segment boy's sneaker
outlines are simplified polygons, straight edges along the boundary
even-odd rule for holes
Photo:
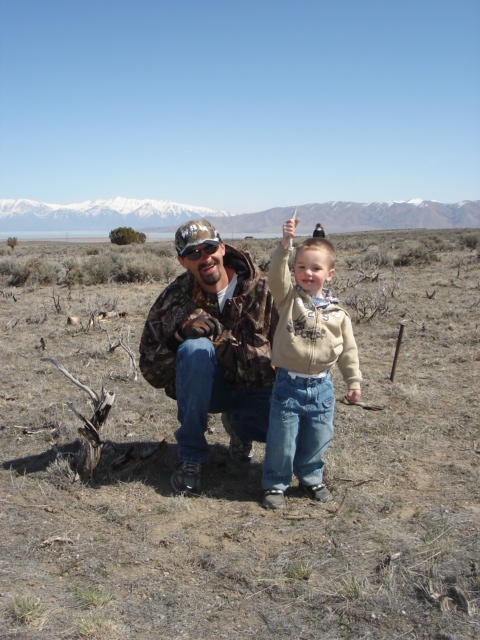
[[[284,491],[277,489],[269,489],[264,491],[263,496],[262,502],[262,506],[267,509],[281,509],[284,505]]]
[[[319,484],[308,486],[300,483],[302,490],[312,499],[324,503],[330,502],[334,499],[330,492],[324,484]]]
[[[200,484],[201,464],[190,462],[180,462],[177,466],[171,478],[170,483],[175,494],[183,493],[187,495],[194,495],[199,493],[200,489]]]
[[[253,442],[247,441],[242,441],[235,433],[231,425],[229,415],[228,413],[222,413],[221,416],[222,423],[227,433],[230,437],[229,453],[231,458],[237,462],[246,463],[251,463],[255,456],[254,447]]]

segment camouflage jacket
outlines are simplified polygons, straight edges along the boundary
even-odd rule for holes
[[[188,271],[177,277],[159,296],[149,312],[140,342],[140,369],[145,379],[155,388],[164,388],[168,397],[175,398],[176,354],[179,344],[175,336],[176,330],[199,308],[220,321],[222,331],[220,336],[213,341],[218,361],[224,372],[226,380],[234,387],[268,387],[273,385],[275,371],[271,363],[271,347],[278,318],[278,314],[264,274],[254,263],[247,252],[226,245],[224,265],[233,267],[237,275],[238,281],[233,298],[227,300],[221,314],[216,294],[206,293]]]

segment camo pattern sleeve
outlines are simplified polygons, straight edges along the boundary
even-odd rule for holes
[[[153,386],[157,388],[165,388],[167,395],[175,398],[175,371],[176,353],[179,343],[174,334],[196,308],[189,292],[189,277],[187,273],[180,276],[163,291],[152,306],[147,317],[140,343],[140,369],[145,379]]]

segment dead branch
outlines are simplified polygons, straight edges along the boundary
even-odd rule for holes
[[[426,321],[422,320],[415,319],[414,315],[411,312],[407,311],[407,314],[410,320],[423,331],[427,330],[426,329],[425,322]]]
[[[92,400],[95,407],[98,402],[98,396],[90,388],[79,381],[75,378],[57,361],[52,357],[45,357],[40,360],[50,362],[60,370],[70,381],[88,394]]]
[[[73,376],[59,363],[53,358],[47,357],[41,359],[51,362],[73,383],[88,394],[92,401],[94,408],[94,412],[90,421],[83,416],[69,403],[66,404],[85,425],[79,429],[79,433],[82,439],[82,445],[77,465],[77,469],[80,475],[86,476],[91,479],[94,471],[100,460],[104,443],[100,438],[98,431],[106,421],[113,404],[115,398],[115,394],[106,391],[103,386],[100,397],[87,386],[80,382]]]
[[[113,473],[120,472],[124,473],[133,471],[144,465],[149,464],[165,453],[167,446],[166,440],[164,439],[151,451],[150,451],[145,455],[133,456],[133,446],[130,446],[126,452],[113,461],[110,468]]]
[[[20,320],[19,318],[13,318],[8,324],[7,322],[6,328],[7,330],[12,329],[17,325]]]
[[[73,540],[69,538],[63,537],[53,537],[43,541],[41,545],[42,547],[49,546],[50,546],[55,543],[68,544],[74,544]]]
[[[120,347],[126,352],[129,357],[130,361],[131,369],[133,372],[132,378],[135,382],[138,378],[137,373],[137,367],[135,357],[132,351],[127,343],[126,344],[121,335],[119,339],[113,342],[108,331],[107,327],[100,325],[101,330],[106,333],[109,345],[109,352],[112,352],[119,347]]]
[[[432,604],[438,605],[442,611],[446,611],[450,610],[452,603],[458,609],[463,610],[469,617],[472,613],[473,608],[470,604],[465,595],[460,589],[453,585],[448,588],[447,593],[440,593],[435,590],[432,579],[429,577],[427,584],[416,584],[416,590],[418,594]]]
[[[292,515],[285,515],[283,516],[285,520],[298,520],[313,519],[317,519],[324,518],[324,514],[323,513],[321,514],[314,514]]]
[[[469,307],[471,309],[475,307],[479,306],[480,302],[480,298],[478,301],[473,304]]]
[[[78,417],[84,422],[84,426],[78,429],[78,431],[83,441],[83,446],[80,452],[77,464],[77,469],[81,475],[86,476],[91,479],[94,471],[98,464],[102,455],[103,443],[94,425],[82,415],[69,403],[67,403],[68,408]]]
[[[346,488],[345,493],[342,499],[340,505],[336,509],[332,510],[328,510],[329,516],[333,517],[337,516],[342,508],[344,507],[348,493],[353,488],[355,488],[373,481],[375,481],[375,477],[370,479],[367,479],[357,482],[351,486]]]
[[[57,427],[55,427],[50,424],[46,425],[36,428],[29,429],[26,427],[16,425],[12,425],[12,428],[17,429],[21,429],[23,434],[26,435],[35,435],[45,430],[49,430],[51,433],[55,431]]]
[[[61,310],[60,297],[59,293],[57,296],[53,290],[52,297],[54,304],[54,306],[56,310],[57,313],[61,313],[62,309]]]
[[[365,410],[380,411],[385,409],[385,405],[381,405],[369,403],[362,402],[350,403],[346,398],[342,398],[340,401],[344,404],[348,406],[357,406],[362,408]]]
[[[385,285],[374,290],[360,292],[354,289],[352,293],[346,297],[345,302],[347,306],[352,307],[355,311],[359,321],[369,322],[377,315],[382,316],[388,313],[392,313],[395,309],[395,305],[391,301],[392,296],[389,292],[389,286]]]

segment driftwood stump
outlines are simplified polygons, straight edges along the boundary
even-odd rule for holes
[[[41,359],[51,362],[74,384],[86,392],[92,400],[94,410],[90,421],[76,410],[71,403],[66,403],[71,411],[83,422],[83,426],[78,429],[82,444],[77,461],[76,470],[82,479],[91,479],[100,461],[105,443],[101,438],[99,434],[100,429],[106,422],[115,399],[115,393],[107,391],[103,386],[99,396],[87,386],[82,383],[69,373],[59,362],[49,356]],[[129,448],[126,453],[116,458],[110,468],[112,472],[116,472],[136,469],[142,465],[152,462],[156,457],[164,453],[167,445],[164,439],[155,449],[144,456],[132,456],[133,447]],[[109,444],[115,449],[113,442]]]

